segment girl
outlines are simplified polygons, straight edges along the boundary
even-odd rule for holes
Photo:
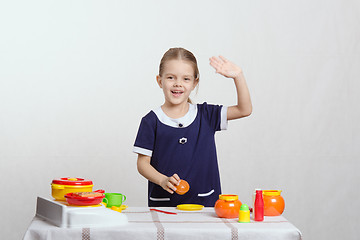
[[[149,180],[148,187],[148,205],[152,207],[165,206],[175,206],[186,203],[199,204],[209,207],[213,207],[221,191],[214,135],[216,131],[227,129],[227,121],[248,116],[252,113],[252,106],[248,89],[241,68],[221,56],[210,58],[210,65],[215,68],[216,72],[226,77],[234,80],[237,93],[237,105],[228,107],[204,103],[195,105],[190,102],[189,95],[199,83],[199,73],[196,59],[192,53],[182,48],[171,48],[163,56],[160,63],[159,74],[156,78],[158,84],[164,93],[165,101],[161,107],[151,111],[142,118],[135,142],[133,151],[138,154],[137,166],[139,173]],[[185,180],[190,184],[190,190],[184,195],[173,194],[181,178]]]

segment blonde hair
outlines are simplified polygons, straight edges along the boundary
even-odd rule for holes
[[[166,62],[172,60],[179,60],[188,61],[192,66],[194,71],[194,75],[195,81],[199,81],[200,76],[198,68],[197,61],[194,55],[189,51],[183,48],[170,48],[163,56],[160,62],[159,69],[159,75],[162,76],[165,66]],[[187,102],[192,103],[191,99],[189,98]],[[198,90],[198,86],[197,84],[197,88]]]

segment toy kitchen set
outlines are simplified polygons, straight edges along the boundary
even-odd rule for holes
[[[107,193],[103,190],[99,190],[93,191],[93,182],[82,178],[60,178],[58,179],[54,179],[51,184],[52,190],[52,195],[53,199],[41,197],[37,198],[36,216],[41,218],[61,228],[90,227],[107,227],[123,225],[128,223],[127,216],[120,212],[128,206],[121,204],[126,200],[126,196],[120,193]]]

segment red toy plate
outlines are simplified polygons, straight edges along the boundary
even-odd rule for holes
[[[69,193],[64,196],[69,204],[72,205],[86,206],[91,205],[95,205],[100,204],[105,196],[103,190],[98,190],[94,192],[102,193],[102,195],[100,196],[92,197],[88,197],[74,196],[73,193]]]

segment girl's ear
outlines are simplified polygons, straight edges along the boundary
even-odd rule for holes
[[[198,85],[199,81],[199,78],[197,78],[194,80],[194,84],[193,89],[196,89],[194,88]]]
[[[162,83],[160,75],[157,75],[156,78],[156,80],[160,88],[162,88]]]

